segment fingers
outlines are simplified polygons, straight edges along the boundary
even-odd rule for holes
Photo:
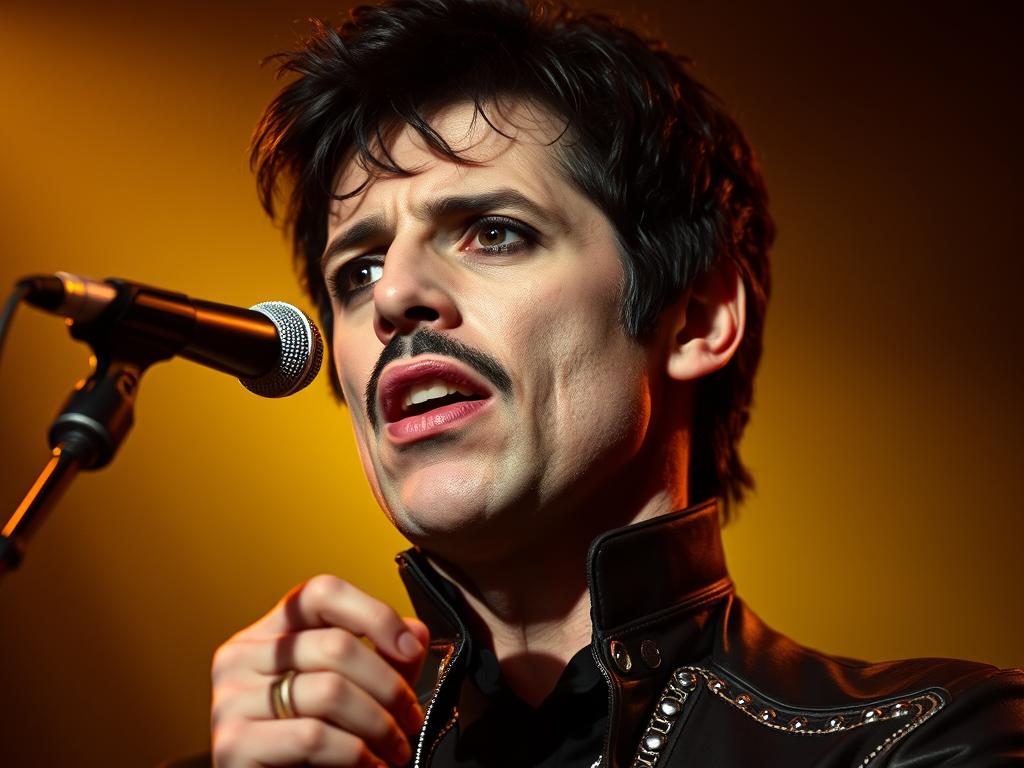
[[[245,632],[272,636],[317,627],[339,627],[368,638],[378,650],[390,658],[414,663],[424,652],[424,645],[390,606],[368,595],[340,578],[328,575],[321,575],[313,578],[293,590],[271,611]]]
[[[351,768],[387,768],[387,764],[371,750],[363,740],[352,734],[333,727],[315,718],[257,721],[253,722],[235,721],[230,728],[224,728],[214,732],[212,748],[215,768],[262,768],[266,766],[289,766],[309,764],[319,766],[345,766]]]
[[[300,672],[332,672],[391,714],[401,729],[410,734],[418,730],[422,722],[422,714],[410,683],[384,659],[350,633],[338,628],[322,628],[274,638],[236,639],[219,650],[215,658],[213,673],[214,688],[229,690],[239,687],[263,686],[265,690],[280,674],[293,669]],[[248,707],[244,712],[249,717],[270,717],[269,697],[258,711]],[[299,714],[315,714],[301,709]],[[260,676],[254,681],[253,672]]]
[[[407,727],[401,726],[392,714],[357,684],[334,672],[301,672],[292,679],[290,701],[297,720],[313,717],[358,737],[365,742],[372,752],[394,764],[404,764],[410,757],[409,738],[416,730],[408,726],[415,721],[410,710],[406,710]],[[214,731],[219,723],[269,721],[273,719],[269,685],[260,680],[237,685],[214,703]]]
[[[414,618],[403,618],[402,620],[424,650],[413,659],[409,661],[392,657],[387,657],[390,663],[410,685],[416,684],[426,658],[426,650],[429,646],[430,638],[429,631],[424,623]],[[386,656],[386,652],[380,651]]]
[[[298,714],[316,717],[338,726],[343,730],[361,736],[369,745],[373,752],[396,764],[405,764],[411,756],[409,741],[405,733],[414,734],[418,729],[418,725],[411,725],[419,721],[408,706],[401,714],[407,722],[405,729],[363,689],[343,677],[331,672],[297,674],[293,684],[294,688],[293,699]]]
[[[423,715],[411,686],[425,659],[430,634],[417,619],[401,619],[392,608],[334,576],[318,576],[293,590],[263,618],[230,639],[216,653],[213,666],[213,701],[212,724],[215,759],[218,768],[265,768],[269,766],[301,764],[351,766],[403,765],[411,758],[408,738],[420,729]],[[294,672],[287,695],[295,718],[275,719],[271,693],[282,674]],[[373,648],[359,638],[369,639]]]

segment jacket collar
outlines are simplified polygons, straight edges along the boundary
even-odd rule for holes
[[[717,502],[713,499],[671,514],[607,532],[593,541],[588,558],[588,581],[591,599],[591,613],[595,639],[616,635],[669,613],[676,615],[705,607],[732,590],[722,546]]]
[[[676,665],[695,662],[711,653],[717,610],[732,593],[720,538],[717,504],[712,500],[678,512],[604,533],[590,546],[587,567],[593,629],[591,651],[607,683],[609,695],[609,723],[603,753],[614,764],[626,765],[635,746],[634,728],[664,685],[666,677]],[[416,745],[414,767],[428,764],[431,745],[436,745],[455,718],[461,680],[474,650],[461,610],[462,600],[455,587],[441,577],[417,549],[398,555],[399,570],[418,616],[427,624],[431,632],[430,661],[424,665],[417,688],[426,698],[425,720]]]
[[[732,591],[720,535],[718,505],[713,499],[680,511],[604,533],[592,543],[588,556],[587,577],[591,600],[591,612],[595,641],[623,635],[650,622],[700,611]],[[439,643],[456,644],[468,638],[459,597],[453,586],[440,576],[420,551],[411,548],[397,557],[400,569],[416,613],[428,626],[434,639]]]

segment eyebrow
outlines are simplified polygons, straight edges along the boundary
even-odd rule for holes
[[[416,218],[423,221],[443,219],[458,215],[503,208],[517,209],[550,225],[566,227],[565,219],[558,213],[544,208],[516,190],[505,188],[485,193],[443,197],[420,204],[415,211]],[[382,214],[372,214],[356,222],[331,240],[327,246],[321,259],[322,265],[335,254],[354,248],[365,242],[385,237],[390,229],[387,219]]]
[[[388,229],[388,223],[384,216],[379,214],[373,214],[360,220],[330,241],[321,258],[321,267],[325,264],[329,258],[338,253],[351,249],[365,242],[383,237]]]

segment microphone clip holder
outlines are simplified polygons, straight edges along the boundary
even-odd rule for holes
[[[93,350],[92,373],[78,383],[49,428],[48,437],[52,451],[51,458],[0,533],[0,575],[16,568],[23,558],[27,538],[41,523],[79,471],[100,469],[110,463],[133,424],[135,402],[142,375],[149,366],[173,356],[192,319],[183,315],[180,329],[171,329],[169,337],[155,339],[146,322],[145,305],[140,311],[128,295],[133,288],[121,285],[117,299],[93,320],[87,323],[71,323],[71,337],[87,342]],[[137,332],[136,328],[146,327],[147,333]]]

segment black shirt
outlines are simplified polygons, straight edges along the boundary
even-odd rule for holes
[[[473,654],[465,684],[464,700],[474,702],[475,715],[465,728],[460,721],[439,744],[434,759],[434,765],[455,768],[592,768],[602,751],[607,718],[608,700],[607,686],[588,646],[576,653],[563,671],[554,689],[536,709],[517,696],[504,681],[496,658],[490,650],[484,648]]]

